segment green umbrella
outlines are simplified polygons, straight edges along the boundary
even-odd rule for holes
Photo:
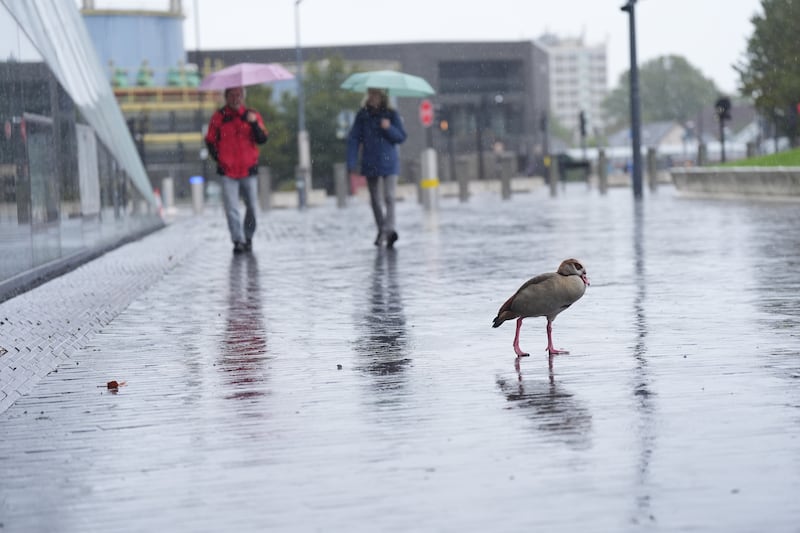
[[[352,74],[342,83],[341,88],[356,92],[365,92],[368,88],[385,89],[393,96],[400,97],[423,97],[435,94],[434,90],[427,81],[420,77],[400,72],[387,70],[371,71]]]

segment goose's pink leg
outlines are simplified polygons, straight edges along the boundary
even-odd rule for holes
[[[523,352],[519,346],[519,336],[523,318],[518,318],[516,324],[516,331],[513,345],[515,353],[519,357],[524,357],[529,356],[529,353]]]
[[[565,350],[558,350],[553,347],[552,336],[552,322],[548,318],[546,329],[547,333],[548,343],[547,350],[550,355],[563,354],[569,354],[569,352]]]

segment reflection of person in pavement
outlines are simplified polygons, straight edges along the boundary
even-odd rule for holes
[[[526,381],[517,365],[517,382],[503,378],[497,378],[497,383],[507,400],[517,408],[525,410],[529,418],[534,421],[538,430],[544,431],[574,448],[584,449],[590,446],[590,435],[592,423],[592,417],[590,411],[556,382],[551,368],[548,382],[530,380]]]
[[[406,323],[396,273],[396,255],[394,251],[381,248],[376,253],[368,294],[368,300],[364,308],[360,309],[357,321],[365,331],[356,339],[356,349],[363,357],[362,369],[371,374],[382,377],[376,381],[376,387],[381,390],[398,388],[402,383],[402,371],[411,360],[406,357],[407,340]]]
[[[251,254],[232,256],[229,273],[228,314],[222,348],[221,370],[227,374],[226,384],[231,390],[226,397],[241,399],[264,395],[261,385],[265,380],[263,364],[266,359],[266,334],[263,320],[257,258]]]

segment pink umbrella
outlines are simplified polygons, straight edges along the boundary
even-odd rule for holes
[[[294,79],[293,75],[281,65],[276,63],[263,64],[259,63],[238,63],[215,72],[205,77],[199,86],[200,90],[221,90],[233,87],[239,87],[267,83],[281,80]]]

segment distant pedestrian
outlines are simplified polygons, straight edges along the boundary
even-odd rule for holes
[[[217,171],[222,177],[223,201],[230,235],[234,245],[233,252],[238,253],[252,250],[252,240],[256,227],[257,180],[259,151],[257,145],[267,143],[268,134],[261,116],[257,111],[244,106],[245,91],[241,86],[224,90],[226,105],[215,112],[211,117],[205,141],[211,156],[218,164]],[[246,209],[243,224],[239,210],[239,199],[241,193]]]
[[[392,248],[398,239],[395,223],[395,199],[399,168],[399,160],[397,146],[405,141],[406,135],[400,114],[389,106],[387,93],[382,89],[369,88],[363,107],[357,113],[348,137],[347,154],[347,163],[350,174],[356,174],[360,147],[361,151],[361,174],[366,178],[373,212],[378,233],[374,243],[378,247],[385,241],[387,248]],[[381,182],[383,186],[383,194],[381,199],[380,188]]]

